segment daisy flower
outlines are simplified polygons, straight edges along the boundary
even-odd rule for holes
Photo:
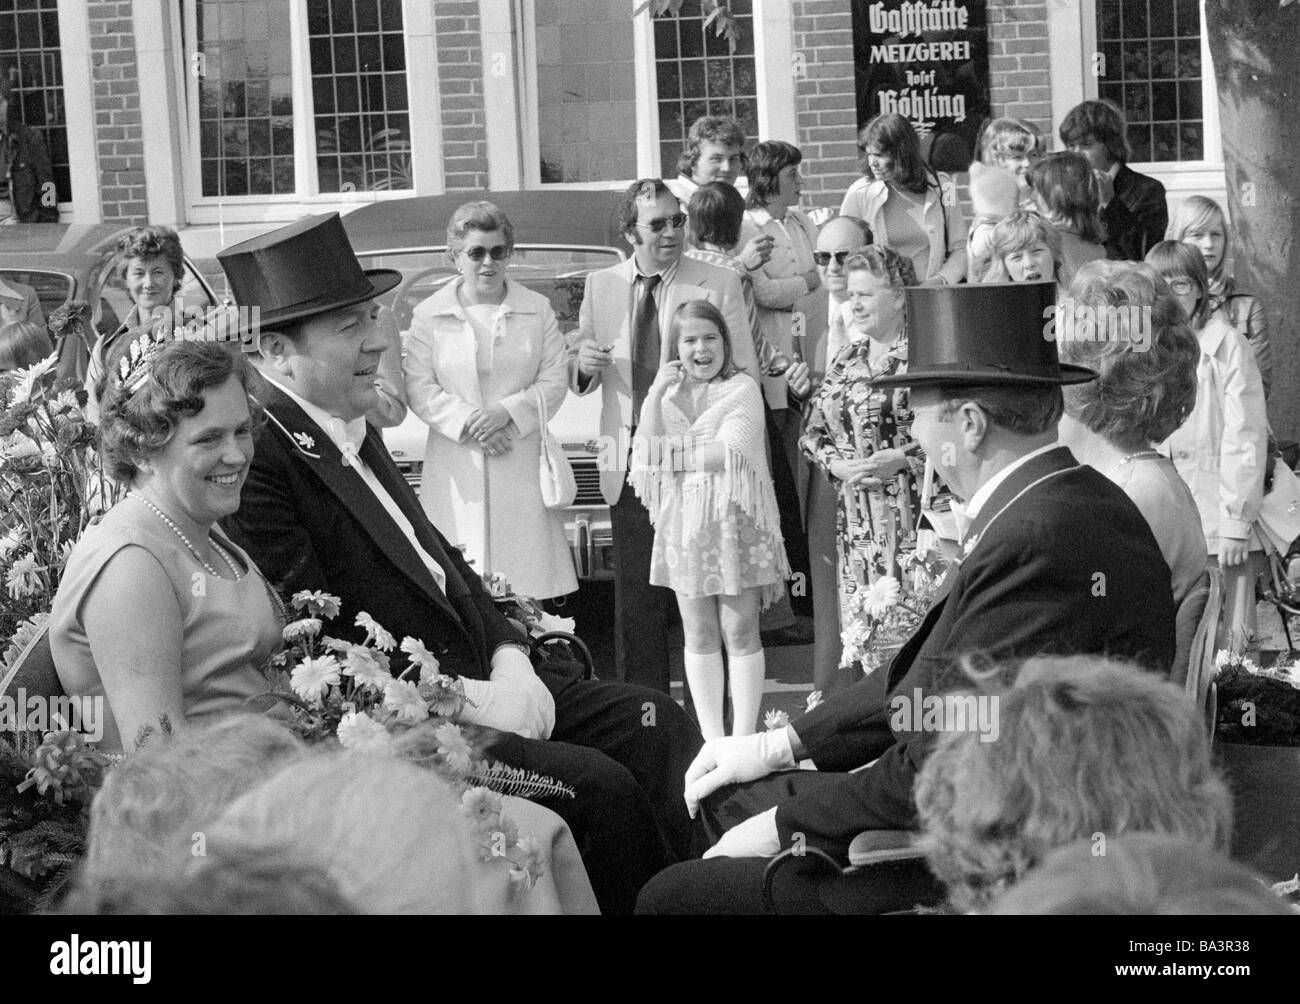
[[[363,610],[356,615],[355,625],[367,631],[368,641],[373,642],[374,646],[384,652],[391,652],[397,644],[393,635],[376,622],[372,616]]]
[[[292,606],[298,610],[309,609],[311,615],[332,619],[339,614],[341,600],[337,597],[319,590],[313,591],[303,590],[294,594],[291,599]]]
[[[484,787],[475,787],[467,790],[462,797],[462,810],[476,829],[486,832],[500,828],[501,795]]]
[[[465,777],[471,772],[473,765],[473,750],[457,726],[451,723],[445,723],[434,730],[434,736],[439,744],[437,751],[443,758],[448,768],[461,778]]]
[[[410,636],[405,636],[400,647],[402,652],[407,653],[410,657],[410,661],[421,668],[422,673],[427,668],[432,672],[436,673],[440,667],[437,659],[425,646],[421,641]]]
[[[332,655],[316,658],[308,658],[299,663],[292,671],[290,682],[293,691],[305,700],[314,704],[320,704],[328,687],[339,685],[341,668],[338,660]]]
[[[43,584],[40,574],[44,569],[37,562],[34,554],[28,554],[13,563],[7,575],[6,584],[9,595],[15,600],[34,595],[41,589]]]
[[[393,714],[400,723],[407,724],[415,724],[427,718],[429,714],[428,705],[420,695],[415,684],[405,681],[390,678],[385,685],[384,692],[383,709]]]
[[[467,702],[464,692],[464,688],[459,679],[436,673],[427,675],[422,671],[418,689],[420,694],[428,703],[430,711],[434,714],[445,717],[453,716]]]
[[[337,734],[340,743],[345,749],[356,752],[382,755],[391,752],[391,737],[383,725],[364,713],[350,712],[343,716],[338,725]]]
[[[368,687],[383,691],[392,678],[387,666],[381,663],[374,652],[362,645],[352,645],[347,648],[342,674],[353,677],[358,686]]]
[[[284,627],[282,631],[283,640],[290,645],[302,643],[309,644],[320,632],[322,628],[322,621],[314,617],[308,617],[291,622]]]
[[[883,576],[870,585],[863,602],[863,608],[872,618],[881,619],[897,603],[901,590],[898,580],[891,576]]]

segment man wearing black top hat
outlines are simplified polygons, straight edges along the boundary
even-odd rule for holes
[[[573,787],[577,799],[539,799],[570,824],[603,911],[629,912],[645,879],[689,851],[691,828],[682,797],[684,771],[703,740],[676,703],[654,690],[533,671],[525,639],[498,611],[478,576],[433,525],[364,416],[374,403],[376,370],[387,341],[374,322],[375,298],[392,289],[402,277],[392,270],[361,271],[337,215],[311,217],[218,254],[239,305],[260,307],[256,362],[269,387],[258,395],[268,418],[242,493],[241,508],[225,527],[286,598],[299,590],[322,590],[340,597],[342,616],[331,632],[360,641],[365,633],[351,624],[364,610],[397,638],[417,637],[439,658],[443,672],[461,678],[471,701],[457,720],[500,731],[489,752],[495,759],[548,775]],[[392,662],[395,675],[405,669],[405,656],[397,651]]]
[[[1043,337],[1055,296],[1053,283],[911,288],[905,291],[910,334],[908,370],[877,384],[911,388],[912,432],[951,489],[966,502],[961,561],[948,574],[924,620],[878,680],[872,676],[835,695],[781,731],[708,741],[687,774],[687,798],[716,842],[706,860],[675,865],[647,884],[638,903],[643,912],[759,912],[766,859],[788,847],[819,848],[843,865],[851,840],[862,831],[914,827],[913,782],[936,737],[925,729],[920,715],[896,715],[898,697],[913,703],[968,683],[959,662],[970,655],[1005,661],[1045,653],[1107,654],[1131,659],[1167,675],[1174,654],[1174,609],[1167,566],[1143,516],[1119,488],[1056,444],[1056,425],[1063,408],[1060,385],[1096,378],[1090,369],[1058,363],[1055,343]],[[815,857],[781,870],[773,891],[780,912],[869,912],[896,907],[880,888],[857,882],[845,904],[839,874],[815,871]],[[789,770],[807,757],[818,771]]]

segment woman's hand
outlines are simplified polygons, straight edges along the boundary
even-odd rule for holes
[[[884,479],[895,475],[907,469],[909,464],[905,453],[899,449],[885,449],[877,451],[865,460],[872,464],[870,470],[874,477]]]
[[[870,458],[856,458],[848,460],[840,459],[831,462],[829,469],[830,474],[836,479],[847,484],[857,486],[865,479],[869,477],[871,469]]]
[[[1220,566],[1224,568],[1231,568],[1243,564],[1247,559],[1249,548],[1249,541],[1232,538],[1221,538],[1218,557]]]
[[[811,379],[809,369],[805,361],[799,360],[785,372],[787,383],[791,393],[797,398],[806,399],[811,389]]]
[[[488,436],[479,444],[484,453],[489,457],[503,455],[512,449],[512,438],[507,430],[500,430]]]
[[[649,394],[658,397],[662,396],[667,390],[681,382],[684,376],[684,366],[680,360],[669,360],[659,370],[649,390]]]
[[[482,443],[492,436],[504,429],[511,423],[511,417],[506,409],[502,405],[499,404],[474,412],[466,422],[466,430],[470,436]]]

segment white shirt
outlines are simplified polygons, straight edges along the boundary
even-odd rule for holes
[[[344,449],[338,429],[349,425],[299,395],[291,389],[262,371],[262,376],[292,399],[307,415],[315,423],[330,436],[350,460],[349,466],[357,472],[367,487],[381,504],[430,572],[441,590],[446,591],[446,573],[440,565],[420,544],[411,523],[369,467],[354,451]],[[364,419],[356,419],[361,423],[364,427]]]

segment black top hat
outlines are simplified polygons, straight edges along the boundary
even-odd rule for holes
[[[306,217],[269,233],[222,250],[216,255],[227,277],[232,296],[240,306],[259,307],[258,321],[263,329],[371,300],[395,287],[403,279],[399,271],[383,269],[362,270],[337,213],[324,215]]]
[[[1095,370],[1059,362],[1055,339],[1048,334],[1055,331],[1056,283],[1048,282],[909,287],[905,291],[908,332],[908,361],[906,371],[874,381],[876,386],[967,385],[1054,385],[1081,383],[1098,378]]]

